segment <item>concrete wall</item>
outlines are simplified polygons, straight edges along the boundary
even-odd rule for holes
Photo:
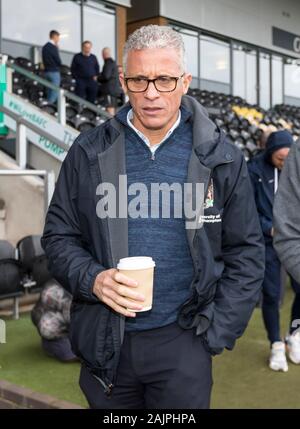
[[[272,25],[300,36],[300,0],[191,0],[160,0],[160,15],[170,19],[175,20],[217,33],[273,50],[295,56],[300,58],[300,55],[287,50],[276,47],[272,45]]]
[[[54,170],[56,180],[57,180],[61,166],[61,162],[41,149],[35,145],[29,142],[28,149],[28,164],[34,168],[37,169],[45,170],[49,171]]]
[[[42,178],[36,177],[14,177],[0,176],[0,199],[4,200],[5,204],[5,211],[4,228],[2,223],[0,239],[7,239],[15,245],[17,241],[27,235],[36,234],[41,234],[43,230],[44,220],[44,204],[43,191],[44,187]],[[13,160],[4,153],[0,151],[0,169],[16,169],[18,168]]]

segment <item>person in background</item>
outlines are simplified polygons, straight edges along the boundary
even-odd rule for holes
[[[61,81],[60,68],[62,64],[59,53],[58,46],[60,38],[60,34],[57,30],[52,30],[49,34],[50,40],[43,46],[42,51],[42,59],[44,67],[45,72],[44,73],[45,78],[55,85],[59,87]],[[58,92],[55,90],[49,88],[47,94],[47,100],[51,103],[56,103],[58,96]]]
[[[272,125],[268,126],[266,126],[262,124],[260,127],[260,128],[262,131],[262,133],[258,141],[258,145],[261,150],[265,150],[266,146],[266,143],[271,133],[277,131],[276,127]]]
[[[269,362],[269,366],[272,370],[288,372],[288,366],[286,355],[285,344],[280,335],[280,322],[279,309],[282,283],[281,270],[281,265],[273,245],[273,237],[274,233],[273,224],[273,209],[274,197],[283,165],[293,143],[292,135],[287,130],[281,130],[270,134],[264,151],[255,157],[249,162],[248,167],[254,190],[257,207],[261,225],[265,240],[266,250],[266,261],[265,276],[263,284],[263,293],[262,310],[264,323],[266,328],[271,346],[271,350]],[[288,346],[288,352],[290,360],[296,364],[300,364],[300,343],[299,339],[292,337],[293,330],[292,325],[290,331],[286,339]],[[295,299],[292,308],[291,320],[300,319],[300,285],[291,276],[291,285],[295,293]]]
[[[107,47],[102,50],[102,55],[104,63],[101,74],[99,76],[98,80],[101,84],[100,89],[100,94],[105,95],[107,99],[106,104],[106,108],[107,112],[113,115],[115,114],[117,105],[118,98],[122,92],[119,79],[119,72],[118,67],[116,63],[111,56],[111,49]]]
[[[71,66],[71,71],[74,78],[76,82],[75,94],[80,97],[92,103],[94,103],[96,99],[98,89],[97,78],[99,74],[100,70],[98,61],[95,55],[91,53],[92,47],[92,43],[89,41],[84,41],[82,44],[82,51],[74,56]]]
[[[121,92],[119,96],[120,101],[122,106],[129,100],[122,88],[120,86]],[[123,67],[122,65],[118,65],[118,75],[120,80],[120,77],[123,73]]]
[[[281,262],[285,268],[293,277],[300,284],[300,141],[298,140],[292,147],[288,156],[281,174],[280,182],[274,204],[274,247]],[[300,334],[299,330],[300,322],[300,292],[298,291],[293,304],[292,319],[290,331],[291,335],[287,338],[287,346],[291,359],[295,363],[300,363]]]

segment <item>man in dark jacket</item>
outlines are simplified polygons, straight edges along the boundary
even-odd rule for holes
[[[98,61],[95,55],[91,53],[92,45],[91,41],[84,41],[82,44],[82,52],[75,55],[72,61],[71,68],[72,74],[76,81],[75,94],[82,98],[83,98],[92,103],[94,103],[96,98],[98,89],[97,78],[100,70]]]
[[[101,95],[105,95],[107,99],[106,102],[106,109],[108,113],[114,116],[117,105],[118,98],[121,94],[122,90],[120,84],[118,67],[116,63],[112,58],[110,48],[107,47],[102,50],[102,55],[104,62],[103,68],[101,73],[98,79],[101,84],[100,89]]]
[[[282,171],[279,185],[274,204],[274,247],[281,262],[285,268],[296,281],[300,284],[300,223],[299,219],[300,211],[300,141],[298,140],[292,147],[286,160]],[[292,310],[292,319],[290,333],[287,342],[287,347],[291,360],[295,363],[300,364],[300,333],[299,329],[300,325],[300,295],[299,290],[295,297]]]
[[[140,28],[129,37],[124,49],[124,73],[121,77],[123,87],[128,93],[130,102],[121,109],[116,116],[93,130],[81,135],[72,146],[63,164],[46,220],[42,243],[49,260],[49,268],[54,277],[73,294],[70,334],[73,350],[82,362],[80,385],[92,408],[209,408],[212,380],[212,356],[234,347],[236,339],[242,335],[258,301],[264,272],[264,245],[246,164],[242,154],[235,146],[226,142],[225,134],[210,120],[204,108],[194,99],[186,95],[192,76],[185,71],[183,42],[180,34],[168,27],[151,25]],[[119,259],[128,256],[151,256],[155,261],[153,308],[145,312],[130,312],[127,308],[141,309],[144,297],[136,292],[136,283],[116,269]],[[174,197],[169,199],[170,216],[163,216],[161,212],[167,205],[158,204],[159,212],[152,215],[156,202],[146,200],[137,204],[137,189],[142,188],[145,196],[157,184],[189,190],[182,200],[196,208],[193,212],[178,212]],[[131,216],[134,206],[146,210],[146,216]],[[197,204],[203,188],[206,204]],[[102,211],[111,208],[115,207],[110,214]],[[111,197],[105,202],[106,189]]]
[[[281,282],[281,265],[273,246],[273,210],[274,196],[277,189],[281,170],[285,160],[293,143],[293,139],[291,135],[288,131],[283,130],[281,131],[273,132],[269,137],[266,143],[266,148],[264,152],[258,155],[248,164],[250,176],[252,180],[258,212],[266,246],[266,265],[265,276],[263,284],[263,293],[262,310],[264,322],[268,335],[271,346],[271,352],[269,361],[269,365],[272,370],[279,371],[288,371],[288,366],[285,351],[285,345],[280,336],[279,306],[280,302]],[[291,320],[300,319],[300,285],[291,277],[291,284],[295,292],[295,299],[292,309]],[[300,353],[299,346],[296,344],[288,348],[290,359],[295,363],[300,363]],[[293,332],[292,322],[290,332],[288,338]]]
[[[47,80],[59,87],[61,79],[60,72],[61,60],[59,54],[58,47],[60,36],[59,32],[55,30],[51,30],[49,36],[50,40],[43,46],[42,51],[42,59],[44,67],[45,72],[44,74]],[[47,100],[51,103],[55,103],[57,99],[58,95],[57,91],[52,89],[48,89],[47,96]]]

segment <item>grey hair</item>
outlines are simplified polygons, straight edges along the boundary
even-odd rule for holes
[[[126,73],[127,59],[129,51],[138,50],[160,48],[172,48],[178,51],[180,58],[182,72],[184,72],[186,68],[185,49],[183,39],[180,33],[167,26],[151,25],[153,24],[141,27],[132,33],[129,37],[124,46],[123,53],[123,68],[124,74]]]

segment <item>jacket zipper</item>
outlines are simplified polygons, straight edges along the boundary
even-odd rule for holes
[[[160,143],[160,144],[155,151],[155,152],[152,153],[151,149],[147,146],[149,150],[151,153],[151,160],[153,161],[155,160],[156,152],[158,152],[165,143],[169,140],[170,136],[167,139]]]
[[[104,389],[104,391],[107,396],[111,396],[112,390],[114,386],[111,382],[106,383],[100,378],[93,373],[91,374],[100,382]]]

